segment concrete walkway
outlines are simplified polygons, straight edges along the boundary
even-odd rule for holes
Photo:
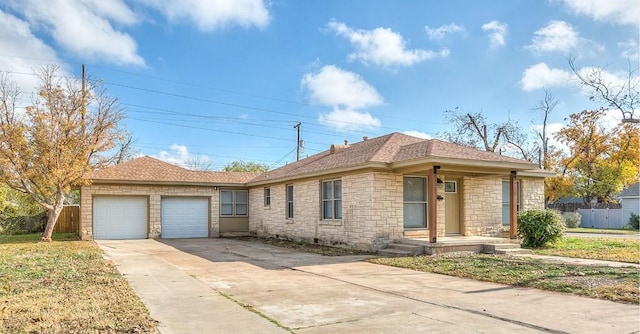
[[[159,328],[162,333],[187,332],[212,333],[270,333],[287,332],[278,325],[297,333],[588,333],[636,333],[640,331],[640,308],[636,306],[532,289],[510,287],[503,285],[378,265],[362,262],[363,256],[327,257],[284,249],[256,242],[224,239],[191,239],[187,240],[163,240],[98,241],[101,247],[116,264],[148,307],[153,317],[160,322]],[[248,305],[263,317],[237,304]],[[225,298],[222,293],[236,301]]]

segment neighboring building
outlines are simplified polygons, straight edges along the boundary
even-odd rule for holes
[[[375,251],[394,240],[409,236],[428,236],[430,240],[447,235],[480,236],[502,236],[504,231],[515,237],[515,216],[517,211],[544,207],[544,178],[551,174],[526,161],[461,146],[435,139],[427,140],[396,133],[351,144],[334,145],[328,150],[277,169],[259,174],[191,171],[147,157],[137,159],[87,175],[92,184],[81,188],[81,238],[86,239],[95,238],[216,237],[229,232],[248,232],[260,236],[281,237],[331,245],[343,245]]]
[[[640,216],[640,182],[636,182],[636,183],[623,190],[617,197],[619,198],[622,206],[622,221],[625,225],[628,223],[632,212],[633,213]]]

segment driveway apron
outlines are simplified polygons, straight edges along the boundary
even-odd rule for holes
[[[631,333],[640,331],[640,308],[636,305],[629,305],[533,289],[519,288],[362,262],[363,256],[326,257],[267,245],[259,242],[228,239],[183,239],[179,240],[161,240],[98,241],[98,243],[129,281],[160,325],[161,332],[259,333],[275,333],[287,330],[296,333],[599,333]],[[253,308],[255,314],[239,304]]]

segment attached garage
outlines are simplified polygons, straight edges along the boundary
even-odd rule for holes
[[[161,201],[161,238],[205,238],[209,237],[209,198],[205,197],[163,197]]]
[[[148,208],[148,201],[147,197],[139,196],[95,196],[93,199],[93,235],[94,239],[144,239],[148,237],[148,220],[147,216]]]

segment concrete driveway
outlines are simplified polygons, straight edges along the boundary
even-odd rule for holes
[[[186,240],[162,240],[97,241],[100,246],[117,266],[149,309],[152,316],[160,322],[159,328],[162,333],[287,333],[589,333],[637,333],[640,329],[640,307],[532,289],[514,287],[365,263],[360,256],[327,257],[284,249],[256,242],[225,239],[190,239]]]

